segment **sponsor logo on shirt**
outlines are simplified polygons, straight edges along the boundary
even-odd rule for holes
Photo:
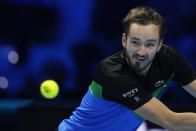
[[[132,97],[137,93],[140,91],[136,88],[135,88],[130,91],[121,95],[123,95],[123,97]],[[139,98],[135,98],[137,97],[134,98],[137,102]]]
[[[155,87],[158,87],[162,85],[163,83],[164,85],[164,80],[161,80],[155,83]]]
[[[138,96],[135,96],[134,99],[137,103],[140,99]]]

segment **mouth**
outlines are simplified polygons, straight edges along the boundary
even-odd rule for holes
[[[136,60],[140,61],[141,62],[142,62],[146,60],[145,56],[135,56]]]

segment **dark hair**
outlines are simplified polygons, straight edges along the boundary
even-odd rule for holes
[[[129,28],[132,23],[135,23],[145,25],[152,23],[159,26],[160,30],[159,32],[160,36],[160,38],[161,40],[164,36],[166,32],[166,25],[165,21],[158,12],[153,9],[146,7],[141,6],[131,9],[127,15],[123,20],[124,31],[126,34],[126,36],[129,32]]]

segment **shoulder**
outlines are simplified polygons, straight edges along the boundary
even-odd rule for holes
[[[168,45],[163,44],[160,50],[157,54],[157,57],[160,63],[164,65],[167,64],[169,66],[173,66],[177,64],[178,62],[183,61],[184,61],[184,57],[175,49],[172,47]]]
[[[127,83],[135,83],[135,81],[138,81],[138,77],[135,76],[135,75],[130,69],[126,62],[125,58],[123,58],[124,56],[123,51],[120,51],[116,53],[115,54],[108,57],[101,61],[96,72],[94,80],[100,84],[103,85],[111,87],[119,87],[116,85],[120,84],[124,84],[123,85]]]
[[[171,71],[175,73],[173,80],[179,84],[181,86],[182,86],[186,85],[192,81],[196,78],[196,74],[194,70],[193,70],[191,66],[188,62],[183,55],[181,55],[178,51],[171,47],[166,45],[163,45],[159,53],[158,54],[159,60],[162,66],[167,67],[168,67],[169,70],[173,70]]]
[[[110,88],[117,89],[122,88],[129,89],[133,87],[141,86],[141,81],[139,77],[132,71],[126,62],[126,61],[123,55],[124,51],[120,51],[115,54],[108,57],[101,61],[96,73],[95,78],[94,80],[106,88]]]
[[[177,52],[178,54],[178,51],[172,47],[168,45],[163,44],[158,54],[158,55],[166,57],[173,57]]]
[[[122,68],[122,64],[123,66],[124,61],[122,57],[123,57],[122,54],[123,56],[123,51],[120,51],[116,53],[108,57],[107,57],[101,61],[100,65],[99,66],[99,70],[105,71],[104,72],[105,74],[109,74],[113,72],[117,72],[121,70]]]
[[[122,66],[122,62],[121,55],[123,52],[124,51],[120,51],[116,53],[110,56],[109,56],[102,60],[98,66],[94,79],[97,82],[102,85],[104,82],[108,80],[110,76],[113,76],[111,75],[115,72],[120,72]]]
[[[174,48],[171,46],[163,44],[158,54],[161,58],[162,57],[174,59],[184,59],[184,58],[179,51]]]

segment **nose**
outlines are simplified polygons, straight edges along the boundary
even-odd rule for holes
[[[141,56],[145,56],[146,52],[146,49],[144,45],[142,45],[138,48],[137,53],[137,54]]]

